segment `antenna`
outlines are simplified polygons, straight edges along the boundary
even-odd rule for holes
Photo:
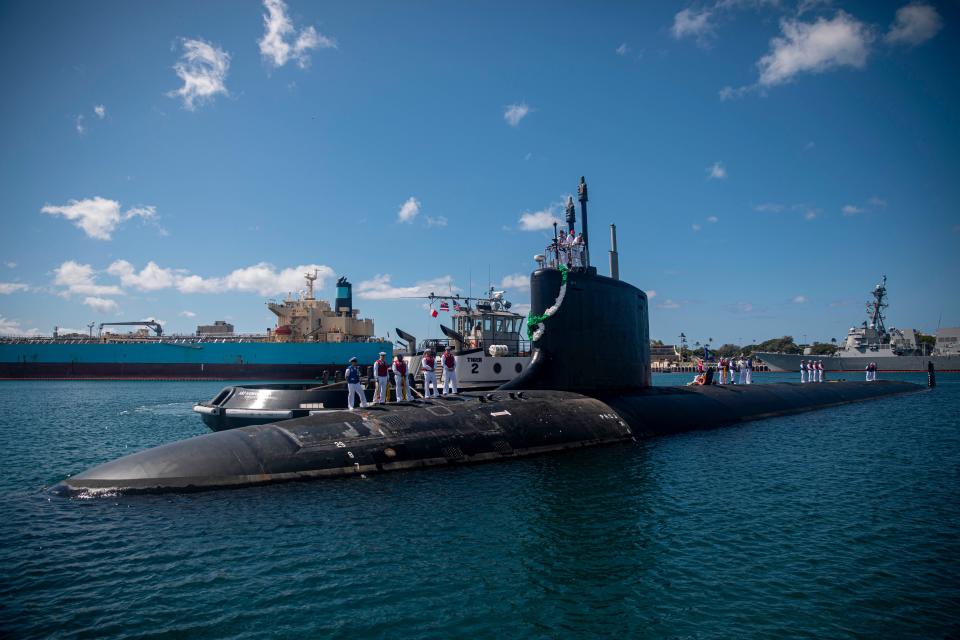
[[[318,270],[315,268],[312,274],[308,272],[304,276],[307,282],[307,291],[306,300],[314,300],[314,281],[318,279]]]

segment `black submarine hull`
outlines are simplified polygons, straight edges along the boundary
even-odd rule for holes
[[[488,462],[716,427],[922,390],[923,386],[897,381],[808,384],[781,383],[745,386],[655,387],[597,397],[562,391],[497,392],[488,394],[466,394],[427,401],[380,406],[355,412],[334,411],[297,419],[213,433],[132,454],[66,479],[57,489],[68,494],[159,492],[241,487],[274,482],[359,475],[438,466]]]
[[[492,461],[716,427],[918,391],[925,387],[899,381],[680,387],[650,387],[648,299],[642,290],[618,279],[598,275],[593,267],[572,270],[564,266],[538,268],[531,276],[530,335],[534,349],[529,367],[494,393],[466,393],[458,396],[373,407],[355,412],[332,411],[295,419],[217,432],[133,454],[66,479],[59,487],[68,492],[178,491],[242,486],[310,478],[345,476],[436,466]]]

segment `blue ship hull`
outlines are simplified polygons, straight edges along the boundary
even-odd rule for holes
[[[161,341],[100,343],[90,342],[18,341],[0,344],[0,379],[53,378],[97,379],[244,379],[271,380],[314,379],[322,377],[325,370],[332,379],[335,371],[344,369],[351,357],[357,357],[361,365],[373,364],[381,350],[392,354],[392,342],[309,343],[235,342],[195,342],[170,339]]]

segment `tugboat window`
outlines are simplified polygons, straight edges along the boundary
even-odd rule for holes
[[[486,331],[490,331],[491,329],[491,319],[489,318],[484,318],[484,330]]]

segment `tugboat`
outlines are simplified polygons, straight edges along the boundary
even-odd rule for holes
[[[434,295],[425,296],[432,306],[437,302],[443,312],[452,308],[452,328],[440,324],[441,330],[446,337],[442,339],[425,339],[418,346],[416,337],[401,329],[396,329],[397,335],[404,341],[405,359],[416,381],[423,385],[422,359],[425,349],[432,349],[435,354],[441,354],[447,346],[451,348],[457,361],[458,387],[474,390],[493,389],[524,371],[530,360],[530,342],[522,335],[525,328],[525,316],[510,310],[513,305],[504,298],[504,293],[491,287],[484,298]],[[442,374],[438,371],[438,386],[442,385]]]

